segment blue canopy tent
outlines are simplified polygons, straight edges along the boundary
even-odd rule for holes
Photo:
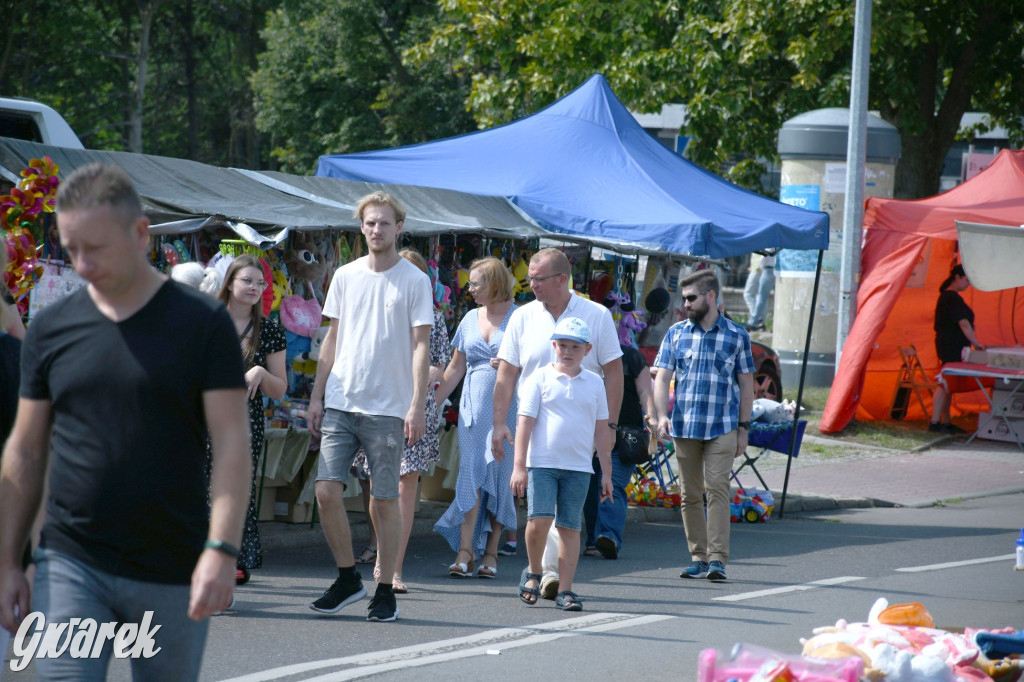
[[[644,131],[601,75],[595,75],[574,91],[540,112],[500,127],[413,146],[344,155],[321,155],[316,175],[353,180],[421,185],[486,195],[505,196],[542,227],[556,233],[598,239],[628,252],[631,248],[660,249],[671,253],[712,258],[728,258],[767,248],[819,250],[818,275],[823,251],[828,248],[828,215],[783,204],[735,186],[668,150]],[[798,396],[798,406],[802,395],[819,282],[816,275]],[[779,516],[784,512],[789,463]],[[799,408],[792,427],[797,431]]]
[[[713,258],[732,257],[767,248],[822,250],[828,248],[828,215],[789,206],[739,188],[668,150],[647,133],[617,98],[602,75],[595,75],[575,91],[538,113],[500,127],[414,146],[345,155],[322,155],[316,175],[343,179],[436,187],[486,195],[505,196],[544,228],[561,234],[600,239],[607,243]]]

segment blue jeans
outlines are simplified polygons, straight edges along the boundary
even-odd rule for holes
[[[756,326],[765,323],[766,311],[768,299],[774,287],[775,281],[774,267],[766,267],[762,271],[758,284],[758,291],[755,306],[750,317],[749,324]]]
[[[187,617],[190,585],[153,583],[130,579],[100,571],[59,552],[38,548],[35,555],[37,567],[34,582],[32,608],[44,614],[47,623],[68,623],[72,618],[93,619],[98,623],[143,623],[147,611],[153,612],[150,631],[160,626],[151,638],[160,651],[150,658],[139,657],[131,660],[132,677],[139,680],[176,681],[198,679],[210,619],[196,622]],[[68,652],[56,659],[35,659],[35,670],[40,680],[102,681],[106,679],[107,669],[114,647],[113,641],[106,641],[98,658],[72,658]]]
[[[601,468],[597,456],[593,459],[595,473],[592,478],[584,508],[584,515],[587,533],[587,546],[594,546],[597,537],[607,536],[614,540],[617,548],[621,548],[623,531],[627,513],[628,501],[625,489],[631,477],[636,465],[623,464],[614,450],[611,454],[613,498],[610,502],[599,503],[600,493]]]

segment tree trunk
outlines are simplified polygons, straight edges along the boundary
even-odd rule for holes
[[[195,53],[194,22],[193,0],[187,0],[184,7],[183,20],[184,45],[183,45],[187,103],[187,158],[199,161],[199,116],[198,103],[197,64]]]
[[[152,0],[140,5],[140,22],[139,39],[135,62],[136,76],[132,96],[132,105],[129,117],[129,151],[137,153],[143,153],[142,133],[143,123],[143,112],[150,43],[150,34],[154,16],[162,0]]]

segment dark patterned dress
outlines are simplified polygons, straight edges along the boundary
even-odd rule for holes
[[[256,509],[258,464],[264,446],[265,420],[262,391],[258,391],[254,397],[248,400],[252,464],[253,470],[249,502],[246,515],[242,542],[237,563],[239,568],[253,569],[262,567],[262,548],[258,530],[258,510]],[[255,366],[267,367],[266,360],[268,355],[285,350],[287,345],[284,329],[277,323],[265,318],[261,324],[259,344],[252,364],[247,367],[246,371]],[[207,436],[207,455],[208,477],[212,459],[212,446]]]
[[[440,459],[439,438],[440,440],[439,409],[434,397],[434,385],[428,387],[425,410],[426,431],[423,438],[410,446],[405,447],[401,463],[400,476],[416,471],[428,471],[431,465]],[[443,314],[435,308],[434,317],[429,339],[429,362],[431,366],[446,367],[451,359],[451,348]],[[372,475],[366,460],[365,452],[361,448],[352,464],[352,473],[363,479]]]

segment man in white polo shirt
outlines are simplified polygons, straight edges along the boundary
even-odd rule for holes
[[[502,441],[514,442],[505,420],[518,376],[521,386],[532,373],[554,360],[551,339],[556,323],[565,316],[581,318],[591,330],[593,350],[583,359],[583,367],[604,377],[608,406],[609,426],[615,428],[623,394],[622,353],[611,313],[606,307],[578,296],[568,286],[571,270],[567,257],[559,249],[547,248],[536,252],[528,265],[528,280],[537,299],[515,310],[509,319],[498,355],[500,362],[494,393],[494,410],[492,452],[497,456],[503,452]],[[543,561],[544,579],[540,585],[543,598],[553,599],[558,591],[558,576],[557,535],[549,535]]]

